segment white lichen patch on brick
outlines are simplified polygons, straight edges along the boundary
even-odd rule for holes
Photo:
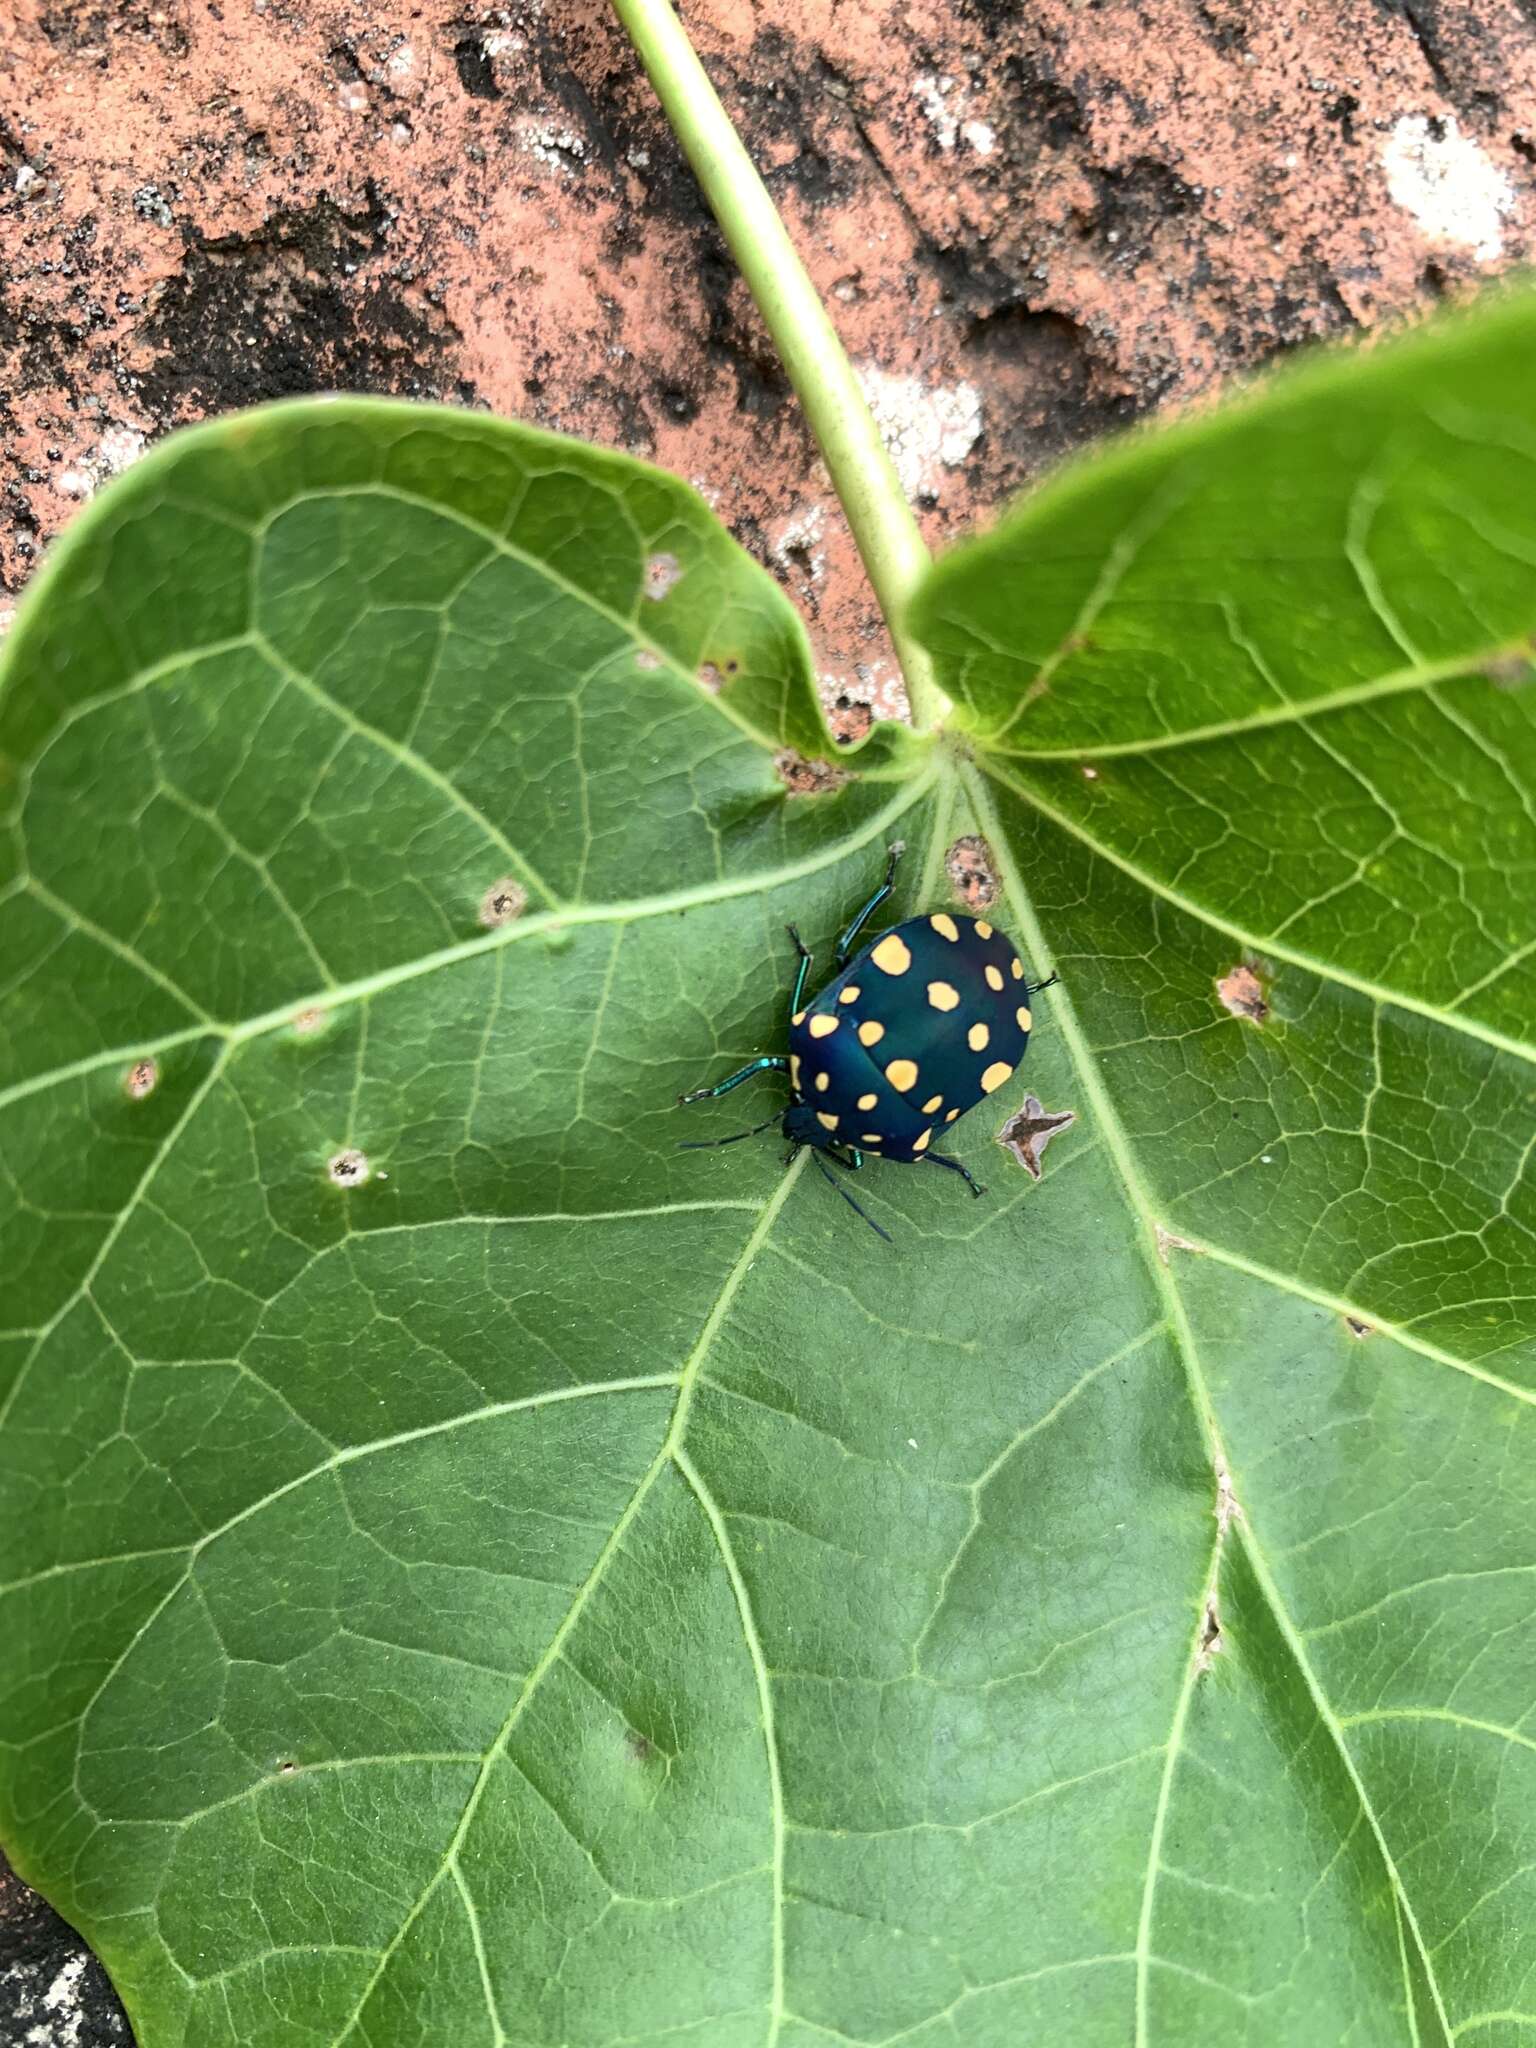
[[[57,477],[58,488],[68,496],[83,499],[91,497],[101,484],[122,473],[143,453],[146,438],[143,431],[120,425],[107,427],[93,451],[80,457]]]
[[[907,497],[938,493],[944,470],[962,463],[982,433],[982,408],[978,391],[968,382],[931,386],[916,376],[894,374],[870,363],[858,367],[858,378]]]
[[[1508,179],[1471,138],[1462,134],[1454,116],[1434,120],[1420,113],[1400,116],[1381,152],[1391,200],[1411,215],[1427,240],[1469,250],[1479,262],[1494,262],[1503,252],[1505,218],[1514,210],[1515,198]]]
[[[980,156],[990,155],[996,147],[995,129],[986,121],[969,118],[969,97],[963,85],[952,75],[921,72],[913,78],[912,93],[929,124],[941,149],[952,152],[958,141],[963,141]]]

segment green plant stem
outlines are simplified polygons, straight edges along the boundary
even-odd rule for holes
[[[914,722],[920,729],[935,726],[950,707],[935,680],[927,653],[905,633],[906,604],[931,560],[846,353],[766,188],[712,86],[669,0],[612,0],[701,184],[806,412],[848,520],[903,669]]]

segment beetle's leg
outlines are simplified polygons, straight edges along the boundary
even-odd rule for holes
[[[863,1162],[863,1154],[857,1147],[847,1146],[840,1150],[831,1143],[821,1148],[832,1161],[844,1170],[851,1172],[861,1170]]]
[[[1025,996],[1026,1000],[1060,982],[1059,974],[1053,971],[1043,982],[1037,983],[1025,982]]]
[[[818,1167],[823,1175],[839,1194],[869,1225],[879,1236],[889,1243],[893,1242],[890,1234],[871,1217],[847,1190],[840,1185],[827,1167],[819,1148],[814,1153]],[[847,1164],[839,1159],[838,1164]]]
[[[967,1168],[960,1162],[947,1156],[931,1152],[920,1155],[924,1160],[960,1174],[971,1188],[973,1195],[978,1198],[987,1192],[982,1184],[977,1183]]]
[[[677,1106],[720,1096],[762,1071],[788,1072],[788,1058],[781,1056],[762,1056],[752,1061],[719,1083],[684,1093],[677,1098]]]
[[[707,1149],[728,1145],[751,1137],[783,1121],[780,1112],[775,1114],[749,1130],[736,1133],[723,1138],[701,1141],[679,1141],[677,1149]]]
[[[805,946],[795,925],[789,924],[786,929],[796,948],[799,958],[798,973],[789,1007],[792,1018],[800,1012],[804,987],[812,963],[813,955]]]
[[[835,952],[836,967],[841,970],[851,955],[856,938],[872,914],[892,893],[896,868],[905,849],[904,842],[897,841],[889,847],[886,871],[882,884],[860,910],[838,940]]]

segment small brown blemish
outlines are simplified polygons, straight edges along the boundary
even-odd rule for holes
[[[479,908],[479,922],[484,928],[493,929],[510,923],[520,916],[526,908],[528,899],[526,890],[516,878],[502,877],[486,891]]]
[[[303,1036],[313,1035],[321,1029],[326,1019],[326,1013],[317,1006],[309,1006],[296,1013],[292,1020],[292,1027],[296,1035]]]
[[[1196,1673],[1202,1674],[1210,1670],[1216,1656],[1222,1653],[1225,1645],[1214,1591],[1207,1599],[1195,1661]]]
[[[1216,982],[1218,998],[1232,1015],[1245,1017],[1257,1024],[1263,1024],[1271,1011],[1262,982],[1252,966],[1240,962]]]
[[[1492,657],[1482,664],[1482,674],[1497,687],[1506,691],[1516,690],[1536,679],[1536,642],[1527,640]]]
[[[845,693],[838,696],[828,714],[828,723],[838,746],[851,747],[866,738],[874,722],[873,710],[869,703],[850,697]]]
[[[654,1761],[658,1755],[657,1747],[644,1735],[632,1728],[625,1731],[625,1748],[632,1763],[643,1765]]]
[[[661,656],[652,649],[642,647],[636,650],[635,657],[635,664],[637,668],[646,671],[657,670],[661,665]]]
[[[710,694],[718,694],[722,688],[724,679],[721,671],[717,664],[711,661],[704,661],[700,666],[697,672],[699,682]]]
[[[1022,1109],[1008,1120],[997,1134],[997,1141],[1011,1151],[1033,1180],[1038,1182],[1043,1176],[1042,1155],[1054,1136],[1076,1124],[1076,1111],[1048,1112],[1034,1094],[1027,1094]]]
[[[850,779],[847,772],[820,758],[808,759],[793,749],[784,748],[773,757],[775,771],[791,795],[824,795],[834,792]]]
[[[157,1062],[152,1058],[144,1058],[134,1063],[123,1078],[124,1091],[130,1100],[141,1100],[153,1092],[159,1081],[159,1070]]]
[[[328,1175],[335,1185],[348,1189],[360,1186],[369,1178],[370,1169],[366,1154],[355,1148],[346,1148],[332,1156],[327,1165]]]
[[[1159,1261],[1165,1267],[1170,1264],[1170,1254],[1177,1249],[1200,1253],[1203,1247],[1159,1224],[1154,1225],[1155,1243]]]
[[[1352,1336],[1358,1340],[1364,1340],[1374,1333],[1374,1326],[1363,1320],[1352,1315],[1346,1314],[1344,1319],[1347,1327]]]
[[[967,835],[956,840],[945,854],[946,873],[954,896],[971,912],[985,910],[996,902],[1001,892],[995,859],[986,840],[979,835]]]
[[[658,552],[647,559],[644,573],[643,594],[647,600],[658,602],[665,598],[681,577],[682,571],[676,555],[666,552]]]

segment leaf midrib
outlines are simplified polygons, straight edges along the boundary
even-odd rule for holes
[[[1212,1475],[1213,1513],[1218,1509],[1221,1478],[1231,1470],[1188,1316],[1172,1270],[1156,1255],[1156,1216],[1132,1144],[1103,1081],[1069,992],[1058,984],[1052,1010],[1139,1229],[1136,1235],[1144,1266],[1164,1305],[1185,1369],[1193,1412],[1206,1448]],[[1402,1916],[1406,1919],[1447,2040],[1452,2032],[1430,1956],[1410,1900],[1336,1714],[1306,1654],[1301,1636],[1291,1619],[1240,1500],[1223,1527],[1219,1514],[1209,1583],[1214,1585],[1224,1540],[1231,1535],[1241,1543],[1265,1603],[1358,1800]],[[1047,959],[1051,951],[999,820],[984,774],[973,767],[965,771],[977,815],[994,846],[1017,919],[1035,958]],[[1161,1820],[1178,1761],[1176,1743],[1196,1678],[1204,1611],[1196,1614],[1185,1678],[1176,1706],[1153,1835],[1160,1840]],[[1146,1988],[1156,1875],[1149,1847],[1148,1877],[1138,1939],[1137,2048],[1146,2048]],[[1413,2011],[1413,1984],[1404,1983],[1409,2012]]]

